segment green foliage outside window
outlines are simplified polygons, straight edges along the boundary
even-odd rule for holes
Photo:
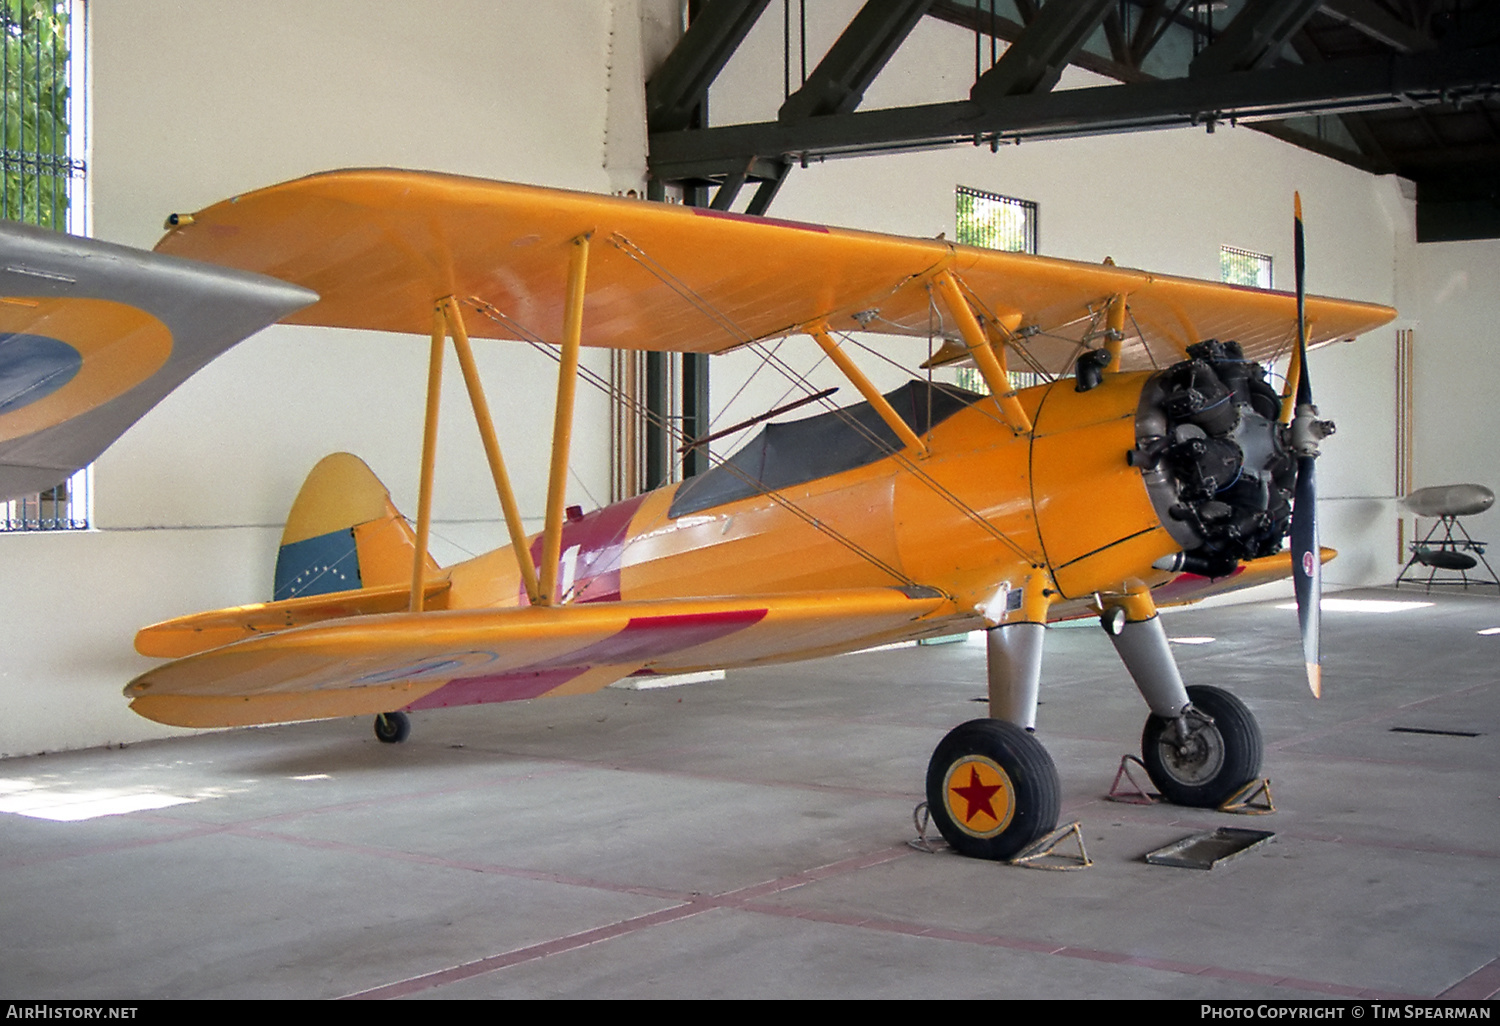
[[[1037,253],[1037,205],[1033,202],[959,186],[956,197],[956,234],[958,243],[1016,252]]]
[[[70,179],[83,173],[82,162],[71,159],[69,111],[70,4],[53,0],[0,0],[0,28],[4,33],[4,47],[0,54],[0,79],[5,87],[0,111],[0,128],[4,142],[3,158],[4,188],[0,203],[0,216],[58,230],[66,230]]]
[[[1272,285],[1272,260],[1270,256],[1255,253],[1245,250],[1226,246],[1221,248],[1221,282],[1264,289],[1269,289]]]
[[[962,244],[1014,252],[1037,253],[1037,203],[959,186],[956,195],[956,241]],[[956,385],[971,391],[987,394],[991,390],[976,367],[959,367],[954,369]],[[1041,383],[1040,375],[1013,372],[1010,377],[1017,388]]]
[[[78,0],[0,0],[0,32],[4,33],[0,55],[0,140],[0,172],[3,176],[3,190],[0,194],[0,217],[64,232],[69,228],[70,193],[75,179],[82,183],[85,162],[72,156],[70,72],[74,10],[82,10]],[[82,530],[88,529],[90,473],[87,468],[42,493],[0,503],[0,532]]]

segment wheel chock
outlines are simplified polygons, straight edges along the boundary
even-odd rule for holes
[[[1146,789],[1136,778],[1131,769],[1131,763],[1141,768],[1142,772],[1146,772],[1146,768],[1140,758],[1131,754],[1126,754],[1122,758],[1119,768],[1106,798],[1111,801],[1139,805],[1150,805],[1160,800],[1160,796]],[[1128,783],[1129,787],[1121,789],[1122,780]]]
[[[1010,859],[1007,864],[1028,868],[1061,871],[1072,871],[1088,868],[1093,864],[1086,852],[1079,822],[1075,822],[1055,830]],[[1058,846],[1070,836],[1076,840],[1077,854],[1057,851]],[[1060,860],[1060,862],[1042,862],[1048,858]]]
[[[935,854],[947,848],[947,843],[940,838],[935,840],[928,838],[926,832],[930,822],[930,812],[927,802],[923,801],[916,806],[913,811],[913,820],[918,836],[907,842],[910,847],[928,854]]]
[[[1268,778],[1258,778],[1247,783],[1227,799],[1217,808],[1220,812],[1247,815],[1262,815],[1274,813],[1275,809]]]

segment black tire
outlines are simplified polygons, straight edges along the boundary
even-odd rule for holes
[[[992,860],[1008,859],[1055,828],[1060,811],[1060,786],[1054,762],[1040,742],[1021,727],[996,719],[976,719],[954,728],[936,747],[927,772],[926,791],[930,815],[948,844],[961,855]]]
[[[1142,756],[1150,778],[1163,797],[1175,804],[1191,807],[1215,808],[1260,774],[1263,751],[1262,736],[1253,715],[1237,697],[1221,689],[1202,685],[1186,688],[1192,707],[1213,720],[1212,724],[1188,712],[1189,736],[1185,744],[1177,745],[1172,720],[1153,715],[1147,719],[1142,738]]]
[[[393,712],[375,716],[374,727],[375,736],[382,742],[392,744],[404,742],[410,734],[410,721],[406,714],[399,712]]]

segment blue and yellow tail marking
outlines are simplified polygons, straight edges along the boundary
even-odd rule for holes
[[[284,545],[280,548],[275,569],[273,601],[362,588],[354,529],[347,528]]]

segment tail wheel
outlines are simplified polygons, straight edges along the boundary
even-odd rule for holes
[[[406,714],[399,712],[393,712],[376,715],[374,723],[374,729],[375,735],[381,742],[393,744],[405,741],[410,734],[410,721]]]
[[[1192,707],[1185,716],[1186,736],[1181,738],[1177,721],[1152,715],[1146,723],[1142,739],[1143,762],[1154,785],[1169,802],[1190,807],[1217,807],[1260,773],[1263,749],[1261,734],[1253,715],[1240,700],[1228,692],[1209,686],[1193,686],[1186,688]]]
[[[926,781],[928,808],[944,839],[954,850],[966,856],[994,860],[1007,859],[1055,828],[1060,810],[1060,789],[1056,768],[1045,748],[1033,735],[1010,722],[980,718],[956,727],[938,744],[929,765]]]

